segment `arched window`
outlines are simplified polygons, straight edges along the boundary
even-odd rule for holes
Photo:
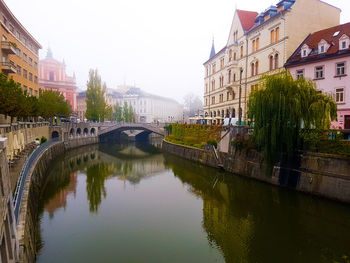
[[[230,117],[235,118],[236,117],[235,110],[236,109],[232,109],[232,116]]]
[[[259,63],[260,62],[256,61],[255,66],[255,75],[257,75],[259,71],[258,72]]]
[[[271,56],[273,55],[269,56],[269,67],[270,71],[273,70],[273,56]]]
[[[256,42],[254,39],[252,42],[252,52],[255,52],[256,48]]]
[[[259,48],[259,38],[257,38],[256,41],[256,50],[260,49]]]
[[[251,76],[254,76],[254,67],[255,67],[254,63],[251,63]]]
[[[229,52],[229,61],[233,60],[232,59],[232,49],[230,49]]]
[[[234,60],[236,60],[236,53],[234,53]]]
[[[275,30],[275,40],[276,42],[279,41],[279,28],[278,26]]]
[[[271,44],[275,42],[275,32],[276,31],[272,30],[270,32],[270,42]]]
[[[275,69],[278,69],[279,65],[279,62],[278,64],[279,60],[278,62],[279,58],[278,54],[276,54],[274,60],[275,58]]]
[[[214,117],[216,117],[216,111],[214,111]]]

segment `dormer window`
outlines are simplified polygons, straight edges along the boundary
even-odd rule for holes
[[[310,49],[309,48],[306,44],[302,46],[301,51],[301,56],[302,58],[307,57],[310,52]]]
[[[348,36],[344,34],[339,40],[339,50],[344,50],[349,48],[349,46],[350,40]]]
[[[318,52],[319,54],[326,53],[329,47],[329,45],[326,41],[322,39],[319,43],[318,46]]]

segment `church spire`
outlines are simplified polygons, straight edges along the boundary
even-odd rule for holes
[[[53,56],[52,51],[50,47],[48,47],[46,58],[53,58]]]
[[[214,41],[214,37],[212,41],[212,46],[209,59],[210,59],[215,56],[216,52],[215,53]]]

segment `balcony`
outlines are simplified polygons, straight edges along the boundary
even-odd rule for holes
[[[4,74],[15,73],[17,72],[17,68],[16,67],[12,61],[7,61],[9,62],[2,62],[1,65],[1,69]]]
[[[3,53],[10,54],[16,54],[16,49],[14,45],[10,42],[6,41],[2,41],[1,44],[1,49]]]
[[[232,82],[225,85],[224,87],[229,91],[233,91],[234,88],[239,86],[239,82],[235,81],[234,83],[232,80]]]

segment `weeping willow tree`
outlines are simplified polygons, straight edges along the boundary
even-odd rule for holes
[[[303,78],[296,80],[293,79],[289,72],[284,72],[279,74],[270,76],[264,76],[260,82],[261,89],[251,93],[249,100],[249,106],[248,117],[252,121],[254,129],[254,139],[259,148],[264,151],[264,158],[267,168],[267,174],[271,174],[273,165],[280,160],[282,154],[286,154],[289,159],[296,153],[300,146],[300,136],[301,128],[310,129],[329,129],[332,120],[335,120],[337,116],[337,108],[336,104],[332,98],[316,90],[314,83]]]

